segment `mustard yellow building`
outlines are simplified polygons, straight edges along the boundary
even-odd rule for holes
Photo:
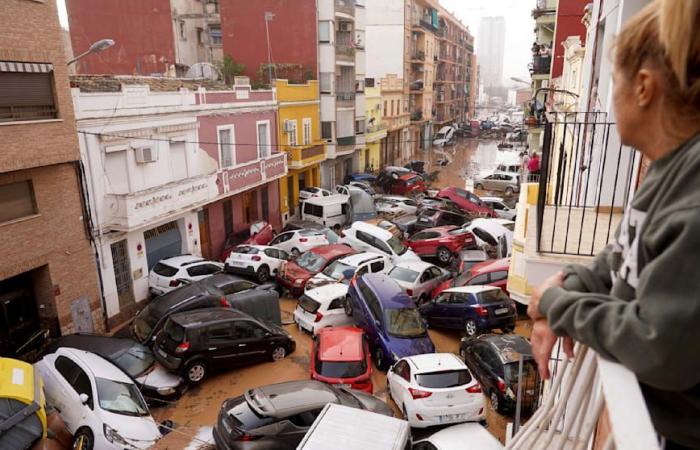
[[[299,189],[310,186],[320,186],[320,163],[325,160],[325,149],[320,133],[320,114],[318,82],[312,79],[305,84],[291,84],[286,80],[276,80],[276,88],[278,107],[278,140],[282,150],[287,153],[288,175],[280,181],[280,209],[283,221],[286,222],[298,213],[299,199]]]
[[[365,87],[366,111],[366,119],[367,123],[366,130],[366,148],[360,156],[360,170],[365,171],[369,167],[375,170],[381,168],[381,149],[383,142],[387,136],[387,130],[382,121],[383,106],[380,87]]]

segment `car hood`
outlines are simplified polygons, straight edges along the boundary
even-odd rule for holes
[[[125,415],[112,413],[101,409],[101,416],[104,422],[119,433],[126,440],[135,447],[141,449],[146,449],[151,447],[161,436],[158,425],[150,415],[139,417]]]
[[[159,388],[175,388],[181,385],[183,381],[179,376],[175,375],[168,371],[161,365],[159,363],[155,362],[151,370],[135,379],[138,384],[157,390]]]
[[[293,262],[289,262],[286,266],[283,272],[284,277],[288,279],[293,281],[299,279],[308,280],[313,274]]]
[[[380,414],[391,417],[394,415],[393,410],[383,401],[377,398],[372,395],[359,391],[355,390],[348,390],[362,405],[364,409]]]
[[[397,359],[415,355],[435,352],[435,347],[429,336],[426,334],[425,336],[414,338],[401,338],[389,335],[386,339],[390,351],[398,357]],[[396,362],[392,355],[391,361]]]
[[[401,255],[397,255],[397,260],[403,262],[419,261],[418,262],[422,261],[418,255],[413,251],[413,250],[409,249]]]

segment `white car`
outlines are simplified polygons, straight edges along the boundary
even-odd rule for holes
[[[388,272],[388,276],[396,281],[405,293],[415,300],[418,305],[429,301],[432,290],[442,282],[450,277],[449,272],[427,262],[420,261],[418,262],[400,262]]]
[[[308,290],[300,297],[294,313],[294,319],[298,327],[314,334],[324,327],[351,325],[353,324],[352,318],[345,314],[344,305],[348,290],[348,285],[340,283],[332,283],[316,288]]]
[[[398,217],[405,214],[416,214],[418,207],[418,205],[416,201],[410,198],[401,196],[382,196],[375,199],[375,207],[378,214],[380,213],[388,217]]]
[[[508,206],[501,197],[481,197],[481,200],[494,210],[499,218],[508,220],[509,221],[514,221],[517,214],[517,210]]]
[[[197,281],[219,272],[223,269],[223,264],[219,262],[209,261],[197,256],[189,255],[182,255],[161,260],[153,267],[149,273],[149,290],[154,296],[162,295],[175,289],[188,282]]]
[[[378,254],[386,255],[394,265],[400,261],[420,261],[419,257],[390,232],[375,225],[357,221],[352,224],[351,227],[343,231],[340,242],[349,246],[358,251],[379,253]]]
[[[447,427],[433,434],[426,438],[414,442],[413,449],[418,450],[451,450],[455,449],[466,450],[503,450],[504,446],[488,431],[482,425],[475,423],[465,423]]]
[[[450,126],[445,126],[440,129],[438,133],[434,136],[433,141],[433,145],[442,147],[443,146],[448,145],[454,141],[456,128],[455,126],[449,125]]]
[[[317,187],[305,187],[299,190],[299,199],[304,200],[315,197],[323,197],[332,195],[332,193],[328,190]]]
[[[514,231],[515,227],[515,221],[506,219],[496,218],[498,219],[491,219],[493,220],[507,229],[511,231]]]
[[[498,222],[502,219],[493,219],[479,218],[474,220],[463,228],[473,233],[477,246],[483,248],[487,244],[496,248],[497,258],[503,258],[511,256],[512,252],[513,232],[505,226]]]
[[[268,245],[275,247],[288,253],[295,257],[315,247],[329,245],[329,243],[324,233],[319,230],[304,229],[285,232],[278,234]]]
[[[103,450],[143,449],[150,448],[161,436],[158,425],[151,416],[144,400],[137,386],[127,375],[114,365],[96,354],[72,348],[60,347],[54,353],[48,354],[34,365],[44,380],[44,390],[47,402],[56,408],[64,422],[67,429],[74,437],[74,448],[96,449]]]
[[[255,277],[259,282],[264,283],[277,274],[283,263],[290,259],[290,254],[285,251],[275,247],[259,245],[241,245],[232,250],[224,265],[224,271],[228,273],[242,274]]]
[[[305,286],[306,290],[312,289],[326,284],[335,283],[341,283],[348,284],[353,277],[368,273],[386,273],[393,267],[387,256],[372,252],[363,252],[350,255],[337,260],[330,264],[321,272],[315,275],[309,280]]]
[[[423,428],[430,426],[485,420],[485,403],[481,388],[463,361],[451,353],[433,353],[412,356],[401,359],[387,371],[387,387],[392,399],[412,427]]]

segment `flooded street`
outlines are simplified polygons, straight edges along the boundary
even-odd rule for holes
[[[152,409],[153,416],[159,422],[168,419],[174,421],[176,429],[159,442],[157,449],[186,449],[207,448],[206,441],[211,439],[211,427],[215,424],[223,399],[241,395],[250,388],[271,383],[310,378],[309,365],[312,338],[308,333],[302,332],[292,323],[283,327],[293,336],[297,344],[296,351],[282,361],[264,363],[214,374],[200,386],[189,390],[175,405]],[[481,171],[493,170],[506,154],[518,152],[503,152],[498,150],[496,141],[460,140],[455,146],[447,147],[445,151],[434,150],[419,153],[415,158],[426,160],[426,171],[440,170],[439,177],[432,187],[439,188],[453,185],[463,187],[468,178]],[[429,332],[438,352],[459,353],[460,331],[438,330],[431,329]],[[387,397],[385,372],[374,370],[372,376],[375,396],[388,402],[399,416],[399,410]],[[503,442],[505,434],[506,419],[487,408],[488,430]],[[292,313],[296,305],[296,299],[282,298],[283,323],[292,322]],[[517,323],[516,333],[529,337],[530,331],[530,321],[522,320]],[[447,166],[439,167],[436,161],[446,157],[450,161]],[[421,435],[425,431],[417,431],[415,435]]]

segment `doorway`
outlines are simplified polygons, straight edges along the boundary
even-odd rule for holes
[[[210,241],[209,226],[209,213],[208,209],[204,209],[198,212],[198,219],[201,249],[202,253],[202,257],[209,260],[211,259]]]
[[[270,223],[269,216],[269,200],[268,187],[266,184],[261,190],[261,197],[262,215],[262,219],[267,222]]]
[[[111,250],[113,267],[117,291],[120,311],[134,304],[135,302],[133,291],[133,287],[130,264],[127,247],[127,242],[125,239],[111,244]]]
[[[0,356],[18,356],[22,351],[24,344],[40,329],[38,312],[31,272],[27,272],[0,282]]]

